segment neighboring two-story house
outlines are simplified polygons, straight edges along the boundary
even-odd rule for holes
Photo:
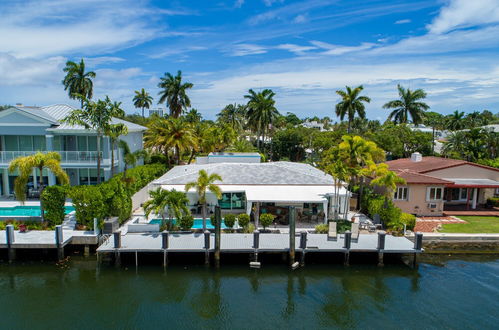
[[[398,185],[393,198],[394,204],[405,212],[423,216],[433,215],[437,216],[443,215],[445,210],[458,208],[465,209],[475,209],[481,204],[485,204],[487,199],[497,194],[499,186],[499,169],[461,160],[437,157],[422,157],[420,153],[415,153],[409,158],[399,159],[386,162],[390,169],[406,180],[406,185]]]
[[[9,173],[8,168],[10,162],[17,157],[29,155],[39,151],[58,151],[61,156],[61,165],[66,171],[70,179],[71,185],[95,184],[97,180],[97,137],[95,131],[88,130],[81,126],[74,126],[60,122],[63,118],[67,117],[74,108],[68,105],[59,104],[50,106],[38,107],[16,106],[0,112],[0,195],[12,195],[16,173]],[[124,165],[122,152],[116,148],[114,152],[114,159],[111,159],[112,144],[109,137],[101,137],[101,177],[102,181],[109,179],[111,175],[111,168],[114,167],[115,173],[123,171]],[[132,152],[142,149],[143,133],[146,128],[114,117],[112,124],[123,123],[128,127],[128,135],[119,137],[128,143]],[[47,171],[43,172],[44,183],[51,185],[56,183],[54,175]],[[36,180],[29,183],[36,188]]]

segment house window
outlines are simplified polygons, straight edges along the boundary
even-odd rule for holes
[[[397,187],[397,188],[394,195],[394,200],[408,200],[408,187]]]
[[[429,187],[431,188],[427,188],[427,200],[430,201],[441,200],[443,196],[443,188],[439,187]]]
[[[218,203],[221,209],[245,209],[246,205],[245,194],[242,192],[229,193],[231,192],[227,193],[222,193],[222,197],[218,202]]]

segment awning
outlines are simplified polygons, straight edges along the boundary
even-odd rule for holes
[[[499,188],[499,181],[497,181],[490,179],[463,178],[444,178],[444,181],[445,180],[453,182],[453,184],[447,185],[447,187],[454,188]]]
[[[265,202],[290,202],[321,203],[327,199],[326,195],[331,195],[335,193],[334,186],[330,186],[310,185],[306,186],[298,185],[226,185],[220,184],[219,186],[223,192],[245,192],[247,201],[256,202],[256,201]],[[161,185],[162,188],[168,190],[174,189],[184,191],[184,186],[180,185]],[[341,195],[348,195],[348,191],[344,188],[340,188],[339,193]],[[193,188],[191,191],[196,192]]]

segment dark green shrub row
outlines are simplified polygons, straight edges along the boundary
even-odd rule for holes
[[[499,207],[499,197],[492,197],[487,199],[487,205],[493,206],[495,207]]]
[[[94,218],[101,220],[108,217],[118,217],[121,224],[130,217],[132,209],[131,196],[141,189],[153,180],[165,173],[167,166],[160,164],[152,164],[150,165],[143,165],[130,169],[125,173],[118,174],[106,182],[93,186],[75,186],[70,189],[69,195],[72,199],[76,214],[77,222],[88,227],[92,227]]]

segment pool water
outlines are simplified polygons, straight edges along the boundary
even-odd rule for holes
[[[203,219],[199,218],[196,218],[195,217],[193,226],[190,228],[195,229],[202,229],[203,227]],[[213,226],[210,219],[206,219],[206,225],[207,229],[214,229],[214,224]],[[149,224],[161,224],[161,220],[163,219],[153,219],[149,221]],[[225,225],[224,221],[222,219],[222,223],[221,228],[223,229],[227,228]],[[174,225],[176,222],[176,220],[174,219],[172,221]]]
[[[39,206],[16,206],[14,207],[0,207],[0,217],[19,216],[36,217],[40,217],[41,215],[41,211]],[[65,214],[69,214],[75,210],[73,206],[65,206]]]

